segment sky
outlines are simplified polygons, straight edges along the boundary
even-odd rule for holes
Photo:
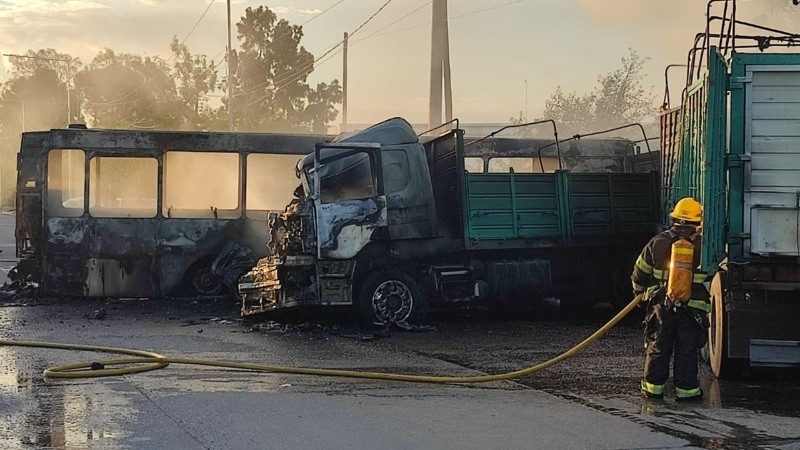
[[[705,0],[449,0],[449,27],[454,115],[465,122],[500,123],[527,110],[528,118],[539,117],[547,99],[559,86],[566,91],[588,92],[595,85],[598,75],[616,69],[630,47],[648,59],[646,84],[659,100],[663,91],[663,74],[665,65],[684,62],[695,33],[705,29]],[[184,39],[191,52],[221,58],[226,40],[226,0],[0,0],[0,53],[22,53],[30,49],[50,48],[79,57],[86,64],[106,46],[120,52],[168,56],[171,37]],[[353,123],[373,123],[394,116],[404,116],[413,123],[427,123],[430,60],[431,8],[428,0],[393,0],[366,26],[351,38],[348,66],[348,122]],[[232,0],[232,16],[235,23],[247,7],[268,6],[289,22],[299,24],[306,22],[302,46],[318,57],[372,15],[387,0]],[[740,20],[758,20],[800,33],[800,14],[777,13],[775,5],[790,4],[792,0],[740,0]],[[312,84],[342,78],[342,58],[340,54],[319,63],[309,80]],[[8,59],[1,58],[0,80],[7,79]],[[197,23],[207,7],[207,14]]]

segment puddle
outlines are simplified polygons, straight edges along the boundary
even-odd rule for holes
[[[11,449],[36,447],[59,448],[75,448],[98,447],[121,448],[120,440],[127,436],[121,425],[134,414],[127,400],[114,392],[110,386],[104,383],[74,383],[45,380],[41,374],[47,364],[42,359],[7,348],[0,348],[0,410],[4,419],[0,422],[0,448]]]

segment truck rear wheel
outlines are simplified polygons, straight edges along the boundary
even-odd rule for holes
[[[708,360],[712,371],[715,376],[722,379],[731,379],[741,376],[745,362],[738,358],[730,358],[727,353],[728,333],[726,324],[725,299],[727,292],[725,288],[725,272],[717,272],[712,280],[710,292],[711,298],[711,310],[709,319],[710,325],[708,332]]]
[[[428,305],[427,298],[423,290],[415,278],[399,267],[391,266],[377,269],[366,277],[360,287],[355,306],[357,317],[362,326],[385,325],[417,321],[423,319],[427,313]]]

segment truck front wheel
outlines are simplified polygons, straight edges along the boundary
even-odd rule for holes
[[[423,319],[427,312],[427,297],[415,278],[399,267],[382,267],[367,275],[360,287],[355,306],[357,315],[360,323],[365,326],[397,324],[417,321]]]

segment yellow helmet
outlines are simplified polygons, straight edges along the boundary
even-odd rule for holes
[[[691,197],[685,197],[677,202],[673,210],[670,215],[673,219],[698,223],[702,222],[702,206],[698,201]]]

